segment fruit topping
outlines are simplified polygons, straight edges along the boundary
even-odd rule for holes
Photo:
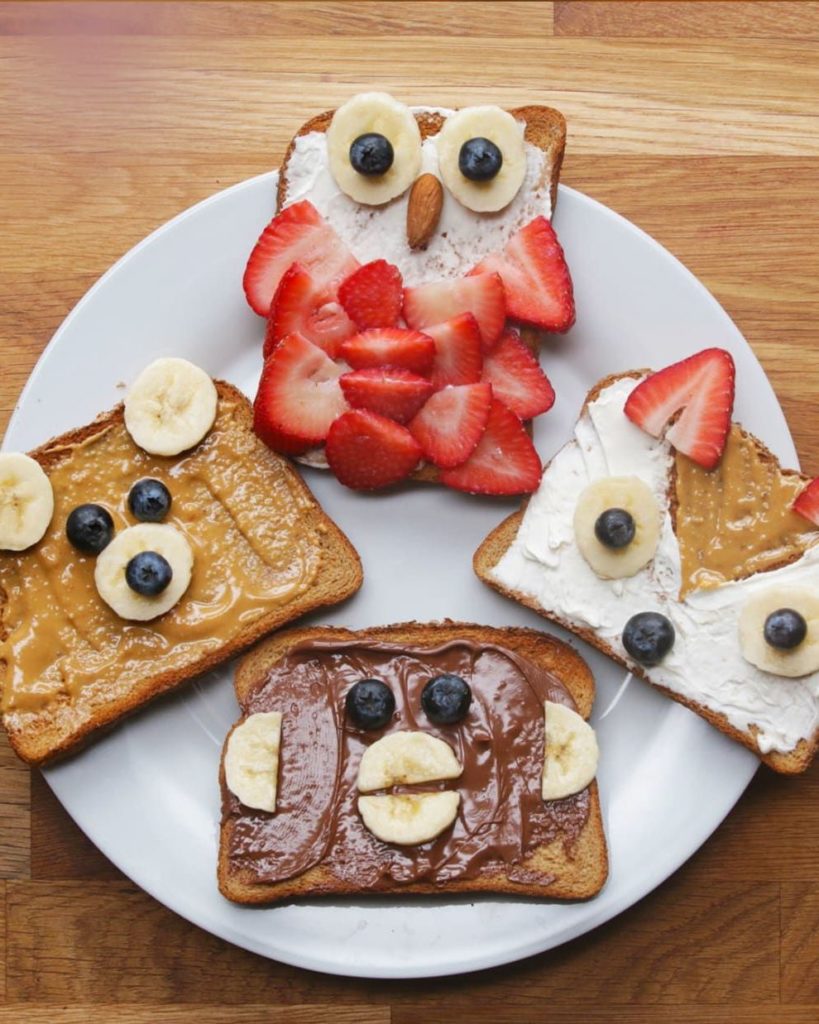
[[[735,369],[731,355],[723,349],[709,348],[648,376],[634,388],[625,405],[625,413],[635,424],[654,437],[661,437],[666,426],[672,418],[679,414],[672,426],[665,432],[665,439],[676,449],[706,469],[716,468],[721,459],[730,427],[734,399]]]
[[[762,671],[789,678],[797,678],[819,671],[819,588],[814,586],[786,585],[771,585],[757,593],[746,602],[740,614],[738,627],[740,648],[744,658]]]
[[[120,531],[96,559],[95,582],[100,596],[120,618],[137,621],[148,621],[166,612],[178,602],[188,588],[193,568],[193,553],[185,534],[170,524],[141,523]],[[165,578],[170,570],[170,579]]]
[[[782,650],[791,650],[803,642],[807,634],[807,623],[804,617],[796,610],[789,608],[780,608],[770,613],[765,620],[763,631],[765,640],[770,646]]]
[[[384,487],[396,483],[410,475],[422,457],[422,448],[406,428],[378,414],[362,409],[356,409],[343,414],[330,426],[326,446],[326,455],[329,466],[341,483],[353,489],[369,490]]]
[[[370,792],[398,785],[412,785],[457,778],[463,770],[452,747],[443,740],[425,731],[402,730],[386,734],[367,747],[360,760],[357,785],[360,792]]]
[[[399,269],[382,258],[363,265],[349,277],[343,281],[338,290],[338,298],[345,311],[359,330],[377,327],[392,327],[397,324],[401,314],[403,297],[402,278]]]
[[[421,705],[429,720],[435,724],[453,724],[462,720],[468,712],[472,699],[471,689],[464,679],[454,674],[443,674],[432,679],[425,685],[421,695]]]
[[[404,289],[403,314],[409,326],[421,330],[428,326],[439,324],[467,312],[472,313],[478,323],[483,351],[489,351],[500,335],[504,325],[507,311],[503,285],[498,274],[492,272],[473,276],[430,283]]]
[[[600,514],[595,522],[594,527],[595,536],[605,546],[612,549],[621,549],[629,545],[635,537],[636,527],[634,518],[627,510],[619,508],[609,508]]]
[[[642,665],[651,666],[658,664],[672,648],[675,638],[675,630],[668,617],[656,612],[641,612],[631,617],[626,624],[622,636],[623,645],[629,656]]]
[[[227,742],[224,759],[225,780],[228,788],[245,806],[274,813],[276,809],[278,772],[282,724],[282,712],[275,711],[253,713],[231,731]]]
[[[128,496],[128,505],[135,518],[143,522],[160,522],[166,517],[171,507],[172,499],[170,492],[164,483],[156,479],[146,478],[136,482],[131,489]]]
[[[42,539],[50,524],[53,515],[54,505],[53,489],[49,479],[38,462],[26,454],[14,452],[0,453],[0,550],[15,551],[25,550]]]
[[[792,506],[794,511],[819,527],[819,477],[809,483],[800,493],[797,497]]]
[[[350,144],[349,155],[350,162],[355,171],[366,176],[373,176],[382,175],[388,171],[394,162],[394,152],[391,142],[383,135],[376,132],[369,132],[359,136]]]
[[[435,391],[450,385],[470,384],[480,382],[483,365],[482,346],[479,328],[475,317],[470,313],[465,313],[442,323],[425,328],[425,333],[435,341],[435,355],[430,375]]]
[[[617,579],[633,576],[652,560],[659,540],[661,521],[660,511],[653,493],[646,483],[636,476],[628,477],[605,477],[592,482],[579,494],[574,515],[574,533],[578,549],[595,573],[603,579]]]
[[[78,506],[71,511],[66,521],[66,535],[70,543],[78,550],[85,554],[98,555],[111,541],[114,534],[114,522],[108,510],[97,504],[89,503]]]
[[[404,424],[415,415],[433,391],[433,386],[429,380],[407,370],[391,367],[378,367],[354,371],[343,375],[339,379],[342,390],[352,408],[364,408]]]
[[[140,373],[125,396],[124,417],[125,425],[135,444],[151,454],[166,456],[176,455],[193,447],[203,439],[212,426],[216,416],[218,397],[216,388],[210,376],[199,367],[182,358],[169,357],[156,359]]]
[[[506,297],[506,311],[508,316],[551,332],[565,332],[573,325],[575,318],[572,282],[562,249],[550,222],[541,215],[513,235],[501,253],[489,255],[472,270],[472,274],[498,273],[502,279]]]
[[[506,329],[492,351],[486,355],[481,379],[492,384],[493,395],[523,420],[527,420],[547,411],[554,405],[555,394],[550,382],[541,368],[536,358],[522,341],[517,331]]]
[[[361,796],[358,800],[358,810],[367,829],[383,842],[399,845],[416,845],[431,841],[452,825],[456,819],[461,795],[455,791],[443,791],[392,795]]]
[[[269,313],[263,351],[263,355],[266,359],[281,339],[292,333],[297,333],[324,350],[333,358],[337,355],[341,342],[356,332],[356,326],[336,299],[332,289],[319,285],[314,279],[300,264],[295,263],[285,272],[276,291]]]
[[[169,585],[173,576],[173,571],[169,562],[159,553],[152,551],[142,551],[131,558],[125,568],[125,575],[128,586],[138,594],[152,597],[162,593]]]
[[[383,728],[391,719],[395,711],[396,703],[393,693],[385,683],[376,679],[362,679],[355,683],[347,693],[345,700],[346,714],[355,727],[365,730],[374,730]]]
[[[488,181],[495,177],[501,169],[503,162],[503,156],[500,149],[491,140],[481,137],[470,138],[463,143],[459,151],[458,166],[462,175],[471,181],[478,182]]]
[[[544,708],[545,742],[544,764],[542,776],[542,799],[547,800],[562,799],[580,792],[591,783],[596,774],[599,755],[597,740],[593,729],[576,711],[562,704],[546,700]]]
[[[462,465],[476,448],[487,426],[492,402],[492,391],[489,384],[477,384],[448,386],[432,395],[420,411],[409,424],[410,431],[420,445],[426,459],[441,468],[451,468]]]
[[[497,211],[508,205],[520,189],[526,174],[525,126],[508,112],[497,106],[474,106],[457,111],[446,119],[437,138],[440,173],[445,184],[456,200],[469,209],[481,212]]]
[[[403,368],[417,374],[426,375],[432,366],[435,354],[435,343],[428,335],[413,330],[394,328],[374,328],[353,336],[341,345],[341,357],[355,369],[389,366]]]

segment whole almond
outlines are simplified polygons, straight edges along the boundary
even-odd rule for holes
[[[424,173],[418,177],[411,188],[407,211],[407,237],[409,246],[413,249],[424,248],[432,237],[439,221],[443,202],[443,187],[438,178],[430,173]]]

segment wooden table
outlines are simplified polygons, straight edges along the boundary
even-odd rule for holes
[[[204,196],[276,165],[293,130],[307,117],[364,88],[388,88],[405,101],[440,104],[549,102],[565,112],[571,129],[562,179],[632,219],[677,255],[715,294],[747,337],[782,400],[805,470],[819,474],[819,3],[375,3],[8,3],[0,5],[0,175],[2,190],[0,349],[0,430],[39,354],[67,312],[110,264],[157,225]],[[93,848],[57,803],[38,773],[30,773],[0,744],[0,957],[0,1022],[309,1022],[514,1021],[806,1023],[819,1019],[819,764],[797,781],[762,770],[720,830],[676,875],[638,905],[582,940],[514,966],[457,979],[403,983],[371,983],[326,977],[268,962],[202,932],[142,893]]]

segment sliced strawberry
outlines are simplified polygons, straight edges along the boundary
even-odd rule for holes
[[[356,333],[357,328],[339,303],[325,287],[320,287],[310,274],[299,264],[295,263],[284,274],[277,289],[270,311],[263,351],[264,358],[268,357],[277,343],[289,334],[298,333],[327,352],[333,358],[337,355],[341,342]]]
[[[275,450],[296,454],[325,440],[331,423],[348,408],[338,380],[343,370],[323,350],[297,334],[291,334],[281,341],[265,363],[254,404],[254,430],[259,437]]]
[[[332,424],[327,438],[326,453],[328,464],[342,484],[355,489],[370,490],[394,484],[410,475],[421,458],[421,448],[408,430],[391,420],[366,410],[358,409],[343,414]]]
[[[381,259],[364,265],[343,281],[338,290],[339,300],[349,316],[356,324],[359,330],[375,327],[388,327],[397,325],[401,314],[403,294],[401,275],[399,269],[385,260]]]
[[[481,274],[496,272],[501,276],[506,294],[507,316],[552,332],[565,332],[571,327],[575,319],[572,282],[562,249],[550,222],[541,215],[513,235],[502,252],[485,257],[470,273]]]
[[[793,511],[804,517],[819,527],[819,477],[809,483],[800,493],[794,502],[792,506]]]
[[[442,472],[440,481],[449,486],[466,492],[498,495],[530,493],[537,489],[542,473],[540,459],[519,418],[499,401],[493,399],[485,431],[473,453],[462,465]]]
[[[343,375],[339,380],[346,399],[353,408],[364,408],[404,424],[415,415],[433,392],[433,385],[429,380],[407,370],[393,367],[380,367],[357,370]]]
[[[251,308],[260,315],[267,316],[281,278],[293,262],[299,262],[320,287],[338,284],[357,269],[358,263],[332,228],[321,216],[309,201],[304,200],[293,204],[282,211],[265,228],[252,251],[244,272],[243,287]]]
[[[503,286],[499,274],[489,273],[431,283],[404,289],[403,314],[409,326],[418,329],[441,323],[466,312],[472,313],[479,325],[483,351],[488,351],[500,335],[505,322],[506,306]]]
[[[465,385],[448,386],[432,395],[420,411],[409,424],[410,431],[420,444],[426,459],[442,468],[450,468],[461,465],[473,452],[485,430],[492,402],[492,390],[489,384],[478,383]]]
[[[514,330],[507,328],[494,348],[485,358],[482,379],[492,385],[493,395],[524,421],[549,410],[554,403],[555,395],[551,384],[536,359]]]
[[[666,440],[678,450],[706,469],[714,468],[721,459],[730,425],[734,398],[735,372],[734,361],[726,350],[711,347],[646,377],[630,394],[625,405],[625,414],[637,425],[654,437],[660,437],[668,423],[676,414],[681,413],[665,435]]]
[[[428,335],[416,331],[400,328],[374,328],[356,335],[342,343],[340,352],[343,359],[356,370],[374,367],[392,366],[406,369],[418,374],[427,375],[432,365],[435,353],[435,343]]]
[[[435,357],[430,376],[436,391],[446,386],[476,383],[480,380],[483,363],[481,337],[476,318],[470,313],[465,313],[442,323],[428,327],[424,331],[435,341]]]

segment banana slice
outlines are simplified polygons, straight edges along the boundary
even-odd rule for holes
[[[423,843],[433,839],[453,824],[457,815],[461,794],[451,791],[444,792],[359,797],[358,808],[366,827],[378,838],[385,842],[401,845],[413,845]]]
[[[819,670],[819,588],[804,586],[771,586],[748,600],[740,614],[738,627],[741,651],[745,659],[761,670],[785,677],[796,678],[810,674]],[[805,622],[807,629],[803,639],[789,650],[773,646],[765,639],[765,622],[771,614],[782,609],[791,609],[797,612]]]
[[[369,92],[356,95],[336,110],[326,134],[329,168],[338,187],[355,201],[367,205],[379,205],[385,203],[406,191],[418,175],[421,164],[421,137],[416,119],[410,109],[386,93]],[[355,139],[370,133],[382,134],[392,146],[393,158],[391,166],[384,173],[370,176],[356,171],[351,162],[350,149]]]
[[[231,792],[247,807],[275,812],[277,795],[277,781],[281,735],[282,713],[273,711],[252,714],[233,730],[227,742],[224,761],[226,783]]]
[[[456,778],[462,773],[463,769],[451,747],[444,741],[423,731],[399,731],[384,736],[368,747],[361,758],[358,777],[358,788],[360,792],[371,792],[399,784],[412,784]]]
[[[468,209],[479,212],[491,212],[500,210],[509,204],[521,187],[526,173],[526,157],[523,122],[517,121],[511,114],[497,106],[477,106],[461,109],[447,118],[436,140],[439,160],[439,170],[444,183],[453,196]],[[500,150],[502,161],[499,171],[487,181],[473,181],[462,173],[459,164],[461,149],[470,139],[486,138]]]
[[[49,479],[38,462],[25,453],[0,453],[0,550],[17,551],[25,550],[42,539],[52,519],[54,508],[53,490]]]
[[[193,553],[185,536],[174,526],[167,524],[143,523],[125,529],[117,534],[98,556],[95,571],[95,581],[99,594],[118,616],[128,620],[147,621],[165,613],[178,602],[185,592],[190,582],[193,564]],[[126,579],[126,567],[135,555],[149,551],[158,553],[171,565],[172,578],[164,590],[155,596],[146,596],[138,593],[130,587]]]
[[[592,483],[579,495],[574,516],[574,530],[576,542],[581,553],[596,574],[606,580],[633,576],[653,558],[658,544],[661,524],[660,511],[651,489],[637,477],[606,477]],[[595,530],[598,519],[605,513],[612,509],[624,510],[632,517],[634,529],[633,539],[623,547],[611,547],[601,542]]]
[[[158,359],[145,368],[132,385],[125,399],[124,410],[126,428],[137,445],[151,454],[173,456],[192,448],[208,433],[216,417],[218,397],[214,383],[205,371],[184,359],[170,357]]]
[[[599,757],[598,746],[594,730],[579,714],[562,704],[546,701],[544,705],[545,721],[545,753],[542,780],[542,799],[547,800],[561,799],[576,794],[588,786],[595,776]]]

